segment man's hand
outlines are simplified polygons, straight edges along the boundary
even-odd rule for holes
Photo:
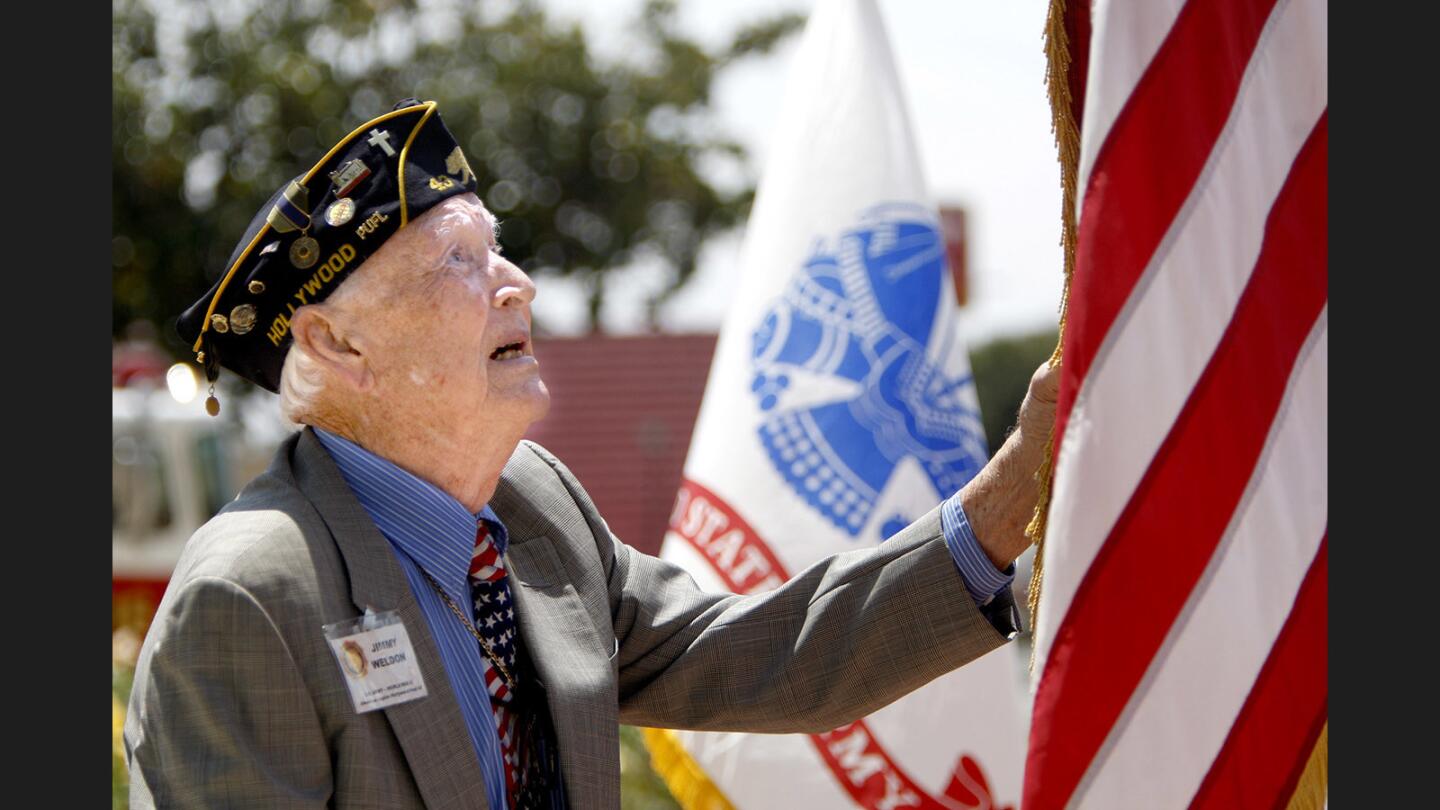
[[[1052,433],[1060,379],[1060,368],[1051,368],[1047,362],[1041,365],[1032,376],[1026,398],[1021,405],[1016,427],[990,461],[960,492],[961,505],[981,546],[996,568],[1003,570],[1030,545],[1024,532],[1033,515],[1039,490],[1035,475],[1041,466]]]
[[[1041,365],[1032,375],[1028,391],[1019,411],[1017,432],[1029,431],[1033,434],[1043,433],[1044,440],[1048,442],[1050,432],[1053,428],[1060,383],[1060,370],[1058,366],[1052,368],[1047,362]]]

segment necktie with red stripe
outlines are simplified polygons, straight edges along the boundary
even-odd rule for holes
[[[513,683],[491,662],[490,653],[500,659],[505,673],[517,678],[516,657],[517,628],[508,577],[498,549],[490,536],[485,522],[481,521],[478,526],[475,546],[469,571],[475,627],[488,644],[490,654],[482,653],[485,682],[499,735],[510,801],[512,808],[523,776],[520,725],[513,691],[519,684]]]

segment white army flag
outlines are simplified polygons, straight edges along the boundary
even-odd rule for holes
[[[936,208],[927,193],[893,59],[874,0],[819,0],[803,35],[742,250],[735,299],[723,325],[662,556],[686,567],[703,587],[743,592],[765,591],[829,554],[876,545],[959,489],[984,463],[987,453]],[[782,735],[646,732],[658,767],[689,810],[699,807],[910,808],[984,810],[1012,805],[1019,795],[1024,750],[1022,669],[1009,649],[981,658],[863,720],[822,735]]]

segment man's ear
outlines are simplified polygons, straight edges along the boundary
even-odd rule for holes
[[[366,390],[375,380],[364,348],[364,339],[349,331],[331,309],[322,304],[313,304],[299,308],[291,318],[291,332],[297,348],[303,348],[309,356],[358,390]]]

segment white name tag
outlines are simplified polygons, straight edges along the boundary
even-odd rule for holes
[[[356,619],[325,625],[323,629],[348,687],[357,713],[367,712],[425,697],[427,690],[406,629],[396,610],[375,613],[367,609],[366,614]]]

